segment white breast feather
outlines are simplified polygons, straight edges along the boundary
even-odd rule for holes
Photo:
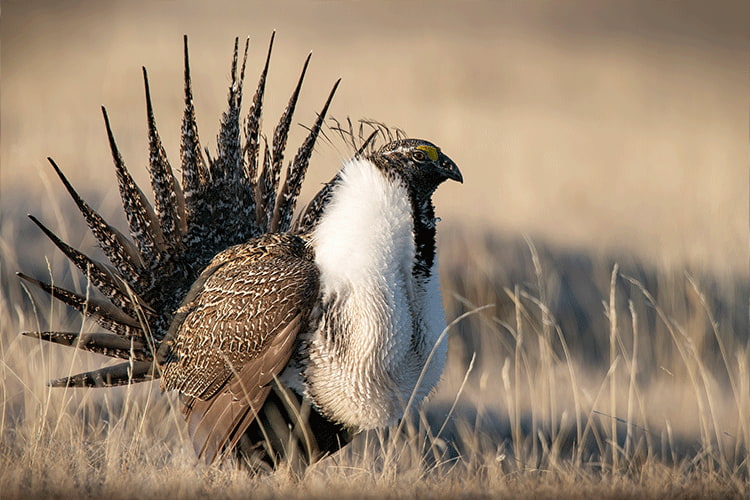
[[[342,169],[340,182],[333,192],[331,201],[313,235],[313,244],[321,276],[323,304],[336,297],[336,324],[347,341],[337,346],[326,333],[324,323],[310,338],[308,366],[305,373],[308,384],[308,394],[329,418],[360,429],[376,428],[391,424],[400,418],[430,351],[445,325],[437,275],[424,282],[415,282],[411,272],[415,255],[412,210],[405,187],[387,178],[367,160],[351,160]],[[439,380],[445,361],[446,341],[437,350],[416,395],[415,403],[419,403]],[[415,323],[421,338],[419,353],[412,349]]]
[[[321,271],[321,283],[325,286],[334,289],[346,284],[358,283],[371,279],[375,271],[392,271],[397,263],[410,267],[414,251],[411,210],[405,187],[388,181],[368,160],[353,160],[346,163],[341,173],[341,181],[313,236],[317,264]]]
[[[422,296],[422,306],[419,312],[420,318],[424,325],[424,349],[420,352],[422,360],[419,365],[423,366],[434,347],[434,351],[431,362],[427,367],[422,381],[417,390],[415,400],[420,401],[428,395],[439,381],[442,374],[447,357],[448,343],[447,335],[438,345],[438,340],[446,326],[445,315],[443,307],[438,268],[436,257],[431,270],[430,276],[422,285],[417,287]]]

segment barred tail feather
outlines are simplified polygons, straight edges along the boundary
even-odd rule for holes
[[[256,223],[260,232],[264,233],[269,231],[270,220],[268,210],[271,205],[271,198],[275,199],[275,194],[271,180],[272,173],[271,152],[266,138],[264,136],[264,150],[262,166],[259,177],[256,189],[256,195],[258,202],[256,206]]]
[[[132,359],[136,361],[151,361],[154,357],[144,344],[133,339],[129,339],[109,333],[89,333],[46,331],[23,331],[22,335],[43,340],[62,345],[68,346],[114,358],[127,359]]]
[[[137,185],[126,167],[115,141],[106,109],[102,106],[102,111],[112,156],[114,162],[123,206],[131,233],[140,251],[143,260],[148,267],[152,267],[155,263],[161,260],[166,250],[166,244],[152,207],[142,191]]]
[[[231,75],[232,79],[228,95],[228,108],[222,117],[219,136],[217,141],[218,147],[218,156],[212,174],[215,179],[226,179],[232,182],[240,182],[244,177],[242,150],[240,143],[240,111],[242,96],[242,89],[249,45],[249,39],[246,40],[241,68],[238,74],[239,38],[235,38]]]
[[[133,302],[134,298],[144,310],[148,313],[153,313],[138,298],[133,291],[128,291],[122,280],[117,277],[116,271],[105,264],[94,260],[65,243],[35,217],[29,214],[29,217],[44,233],[79,269],[82,273],[88,277],[93,285],[101,292],[117,307],[131,317],[138,317]]]
[[[274,198],[268,201],[272,211],[276,201],[275,194],[278,188],[279,179],[281,171],[290,127],[301,89],[312,55],[310,52],[305,61],[296,86],[282,115],[274,131],[272,153],[271,186],[271,190],[274,194]]]
[[[246,143],[246,176],[251,185],[252,192],[255,192],[255,180],[257,176],[259,148],[260,148],[260,124],[262,116],[263,99],[265,91],[265,87],[275,35],[275,30],[271,36],[264,67],[261,73],[251,107],[247,118],[245,131]]]
[[[147,381],[151,380],[157,376],[155,365],[150,361],[129,361],[101,369],[61,378],[55,379],[48,382],[48,386],[55,387],[112,387]]]
[[[53,167],[82,214],[87,224],[107,257],[129,283],[134,286],[137,291],[141,289],[145,278],[143,274],[142,263],[137,249],[123,234],[109,224],[80,197],[52,158],[47,158]]]
[[[170,254],[181,251],[183,246],[182,237],[186,232],[185,217],[185,203],[180,185],[176,181],[156,126],[147,72],[146,67],[142,68],[144,81],[149,141],[149,169],[151,184],[154,194],[154,205],[160,228],[165,240],[166,252]]]
[[[290,229],[292,217],[301,188],[317,138],[320,132],[326,114],[341,80],[339,79],[335,83],[322,109],[308,135],[296,155],[293,162],[289,165],[286,176],[286,180],[281,189],[274,213],[274,217],[271,226],[271,231],[279,231],[284,232]]]
[[[102,327],[119,335],[127,337],[133,337],[143,340],[144,336],[139,322],[108,302],[94,298],[82,296],[76,293],[36,279],[21,273],[17,273],[18,277],[51,295],[55,298],[93,319]]]
[[[202,210],[202,200],[199,193],[201,189],[208,181],[208,175],[206,165],[203,156],[203,150],[200,143],[193,99],[189,60],[188,41],[187,34],[183,37],[184,51],[184,98],[185,106],[182,123],[180,152],[181,156],[182,182],[185,201],[185,215],[187,231],[189,237],[195,238],[195,226],[198,212]]]

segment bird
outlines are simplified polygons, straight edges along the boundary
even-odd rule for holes
[[[270,141],[260,132],[265,88],[275,35],[274,31],[247,117],[240,118],[249,41],[245,41],[241,62],[239,38],[235,38],[227,110],[222,115],[215,156],[200,144],[193,97],[187,35],[184,39],[184,112],[181,130],[180,181],[173,171],[157,129],[147,71],[143,68],[153,205],[134,181],[117,146],[105,107],[102,111],[130,237],[111,225],[78,194],[54,160],[48,159],[110,262],[97,261],[66,243],[36,217],[29,217],[98,289],[103,297],[87,297],[18,272],[20,277],[87,316],[108,332],[27,331],[24,335],[125,360],[119,364],[50,381],[52,387],[111,387],[161,378],[162,391],[177,391],[196,456],[210,465],[233,454],[255,468],[270,470],[295,459],[306,466],[342,448],[359,432],[393,425],[435,390],[446,362],[447,350],[436,246],[437,219],[431,196],[445,180],[464,182],[458,166],[437,145],[377,126],[368,137],[348,129],[355,152],[302,210],[296,211],[297,200],[326,115],[340,81],[336,81],[281,180],[290,126],[310,59],[309,54]],[[385,145],[375,147],[377,135],[385,136]]]

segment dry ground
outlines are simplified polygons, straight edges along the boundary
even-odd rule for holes
[[[282,2],[266,8],[251,2],[186,3],[5,1],[2,5],[2,116],[0,160],[0,497],[76,495],[88,497],[203,496],[331,497],[331,491],[343,496],[442,497],[739,497],[748,495],[750,423],[747,125],[747,7],[746,3],[656,2]],[[451,363],[439,393],[400,430],[362,436],[350,449],[313,467],[303,476],[288,470],[269,477],[251,477],[231,465],[210,469],[196,464],[171,397],[160,395],[156,385],[105,391],[48,390],[43,381],[75,370],[98,367],[100,359],[37,344],[16,334],[23,329],[80,328],[78,319],[37,294],[33,303],[11,273],[17,270],[85,289],[86,284],[22,216],[35,212],[78,248],[94,252],[94,243],[44,162],[51,154],[100,211],[122,222],[98,106],[107,105],[123,155],[142,182],[146,157],[140,65],[148,66],[160,126],[168,151],[176,158],[181,97],[181,35],[188,32],[201,133],[209,146],[225,99],[232,37],[253,36],[249,78],[253,82],[271,30],[279,31],[269,91],[269,117],[280,110],[306,52],[316,50],[297,120],[308,124],[336,76],[344,79],[332,111],[336,117],[373,117],[439,143],[463,168],[466,185],[443,187],[436,202],[443,221],[439,244],[448,319],[471,313],[450,329]],[[337,142],[319,146],[310,184],[329,177],[347,150]]]

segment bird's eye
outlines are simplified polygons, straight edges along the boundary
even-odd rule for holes
[[[426,153],[420,150],[418,150],[412,153],[413,160],[421,162],[426,159]]]

